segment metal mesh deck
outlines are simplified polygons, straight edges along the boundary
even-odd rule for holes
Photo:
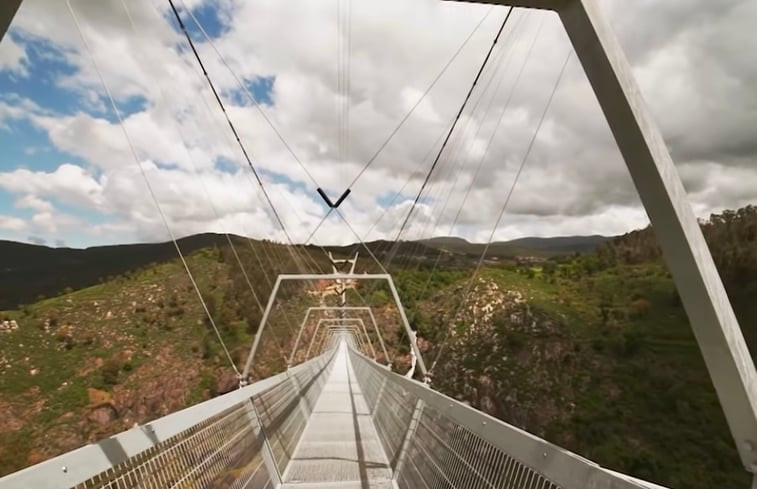
[[[662,489],[655,485],[626,475],[615,473],[437,392],[427,386],[390,371],[342,342],[339,347],[282,373],[58,457],[0,479],[0,489],[139,488],[212,489],[414,489],[584,489],[588,487],[622,489]]]
[[[332,369],[299,443],[283,476],[286,487],[307,488],[340,488],[379,489],[392,487],[389,464],[374,427],[369,409],[366,403],[344,346],[336,354]]]

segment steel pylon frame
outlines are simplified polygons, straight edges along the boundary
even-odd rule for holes
[[[365,341],[361,337],[360,333],[361,333],[360,329],[355,325],[327,325],[327,327],[323,329],[324,333],[314,354],[316,358],[321,352],[326,351],[329,341],[335,334],[350,333],[350,335],[353,339],[357,339],[358,345],[362,351],[362,355],[366,353]],[[309,358],[309,352],[308,354],[308,360]]]
[[[736,317],[664,139],[640,91],[627,58],[597,0],[446,0],[467,3],[480,3],[556,11],[563,25],[608,123],[653,227],[664,258],[670,270],[719,398],[743,464],[749,472],[757,473],[757,374]]]
[[[313,335],[306,352],[306,359],[310,359],[310,353],[314,344],[322,324],[328,324],[327,331],[336,328],[348,328],[358,333],[358,338],[363,341],[364,345],[370,352],[375,362],[376,358],[376,354],[372,344],[371,344],[364,322],[362,318],[321,318],[318,321]],[[360,325],[360,329],[356,328],[358,323]],[[359,336],[361,332],[363,336]]]
[[[331,311],[341,312],[346,311],[366,312],[369,314],[373,327],[376,332],[380,346],[383,352],[388,365],[391,365],[391,360],[387,351],[379,328],[371,307],[367,306],[316,306],[308,308],[300,326],[292,351],[288,360],[288,366],[292,365],[306,324],[312,313],[318,311],[330,312]]]
[[[345,281],[350,280],[374,280],[385,281],[388,285],[402,324],[410,341],[411,346],[416,356],[418,366],[425,380],[428,380],[428,373],[420,351],[417,346],[417,342],[413,341],[412,331],[403,306],[391,275],[387,274],[355,274],[333,273],[331,274],[281,274],[277,276],[270,295],[241,376],[243,383],[248,377],[263,333],[280,288],[282,281],[323,280]]]

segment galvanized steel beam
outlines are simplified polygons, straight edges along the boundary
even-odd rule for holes
[[[409,338],[413,337],[411,328],[392,278],[389,274],[333,274],[282,274],[278,276],[274,285],[250,350],[242,375],[243,384],[248,377],[263,333],[265,329],[282,281],[301,280],[377,280],[386,281],[389,287],[403,325]],[[416,354],[418,365],[424,377],[427,378],[427,370],[420,351],[416,342],[411,341],[411,347]]]
[[[7,32],[16,13],[21,4],[21,0],[3,0],[0,4],[0,43]]]
[[[390,365],[390,358],[387,351],[380,331],[372,310],[369,306],[318,306],[316,307],[309,307],[307,310],[300,327],[293,347],[288,360],[288,364],[291,366],[294,361],[294,356],[297,352],[302,335],[306,324],[312,313],[318,311],[353,311],[366,312],[369,314],[373,327],[376,332],[380,345],[387,361]]]
[[[483,3],[554,10],[558,13],[617,143],[655,232],[665,260],[670,270],[719,398],[743,464],[748,471],[757,473],[757,374],[735,314],[663,137],[644,100],[622,48],[596,0],[454,0],[470,3]]]

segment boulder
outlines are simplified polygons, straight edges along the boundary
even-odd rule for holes
[[[95,406],[99,406],[103,404],[112,404],[113,400],[111,394],[105,391],[89,387],[87,390],[90,405]]]
[[[103,404],[99,406],[92,409],[89,414],[88,419],[91,421],[100,425],[104,425],[110,423],[118,418],[118,414],[115,408],[112,404]]]
[[[217,376],[214,386],[212,394],[215,395],[221,395],[227,393],[236,389],[239,385],[239,381],[234,373],[227,370],[224,370],[221,374]]]

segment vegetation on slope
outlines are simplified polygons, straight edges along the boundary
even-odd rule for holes
[[[75,291],[67,290],[63,295],[0,313],[0,320],[18,327],[0,331],[0,410],[4,415],[0,422],[0,474],[5,474],[177,410],[237,387],[238,381],[205,314],[181,262],[173,260],[126,273],[103,283]],[[228,250],[209,247],[188,255],[187,262],[236,365],[241,371],[260,317],[248,291],[241,300],[240,282],[246,283],[236,262],[230,263]],[[283,334],[278,328],[284,328],[280,313],[272,322],[271,333],[264,337],[253,378],[261,378],[283,370],[286,365],[275,339]],[[252,268],[251,248],[240,249],[239,253],[252,281],[263,282],[264,267]],[[270,245],[266,252],[281,253],[283,247]]]
[[[468,283],[447,272],[436,273],[437,290],[430,293],[425,280],[417,280],[419,273],[396,273],[405,299],[416,308],[412,314],[425,341],[427,363],[435,364],[433,382],[436,388],[611,468],[672,487],[747,487],[750,478],[741,465],[713,387],[671,277],[662,261],[650,229],[615,239],[588,255],[556,258],[539,264],[510,264],[486,267],[474,284],[470,300],[462,302]],[[757,306],[753,301],[757,287],[757,209],[750,207],[714,217],[703,226],[751,351],[755,353]]]
[[[427,362],[433,369],[433,387],[609,467],[673,487],[747,487],[749,480],[739,461],[711,383],[669,273],[663,263],[649,228],[601,244],[594,253],[565,255],[544,259],[487,260],[467,301],[471,256],[443,253],[437,270],[432,272],[438,251],[420,244],[403,243],[394,258],[393,274]],[[0,411],[8,413],[0,422],[0,474],[7,473],[186,406],[234,387],[236,380],[179,261],[174,260],[133,270],[105,282],[1,313],[4,320],[17,322],[19,328],[0,333]],[[298,271],[297,259],[325,272],[330,267],[322,252],[235,239],[236,251],[217,243],[190,254],[188,261],[237,366],[242,365],[275,277],[274,262],[286,271]],[[755,351],[757,308],[757,211],[751,207],[713,217],[703,228],[750,346]],[[283,370],[306,306],[335,303],[330,284],[316,282],[286,285],[279,297],[253,373],[256,379]],[[349,290],[349,304],[374,306],[395,368],[402,371],[409,363],[407,342],[385,286],[360,282]],[[376,243],[372,250],[385,260],[391,252],[387,243]],[[315,318],[306,326],[305,341],[314,333]],[[363,258],[361,270],[372,270],[369,258]],[[335,250],[350,254],[354,247]]]

